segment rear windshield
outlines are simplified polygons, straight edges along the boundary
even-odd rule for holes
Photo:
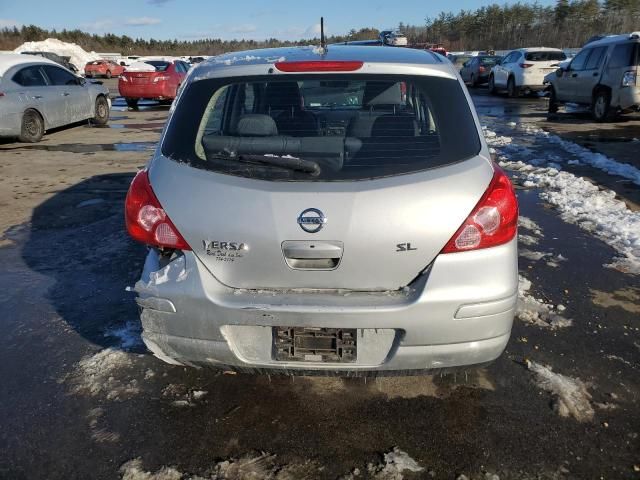
[[[156,71],[161,72],[167,70],[170,64],[169,62],[161,61],[146,61],[143,63],[146,63],[155,67]]]
[[[360,180],[415,172],[458,162],[476,155],[480,149],[480,141],[469,105],[457,81],[443,78],[358,75],[334,75],[278,78],[266,77],[203,80],[191,83],[183,93],[166,133],[162,149],[164,156],[193,166],[227,174],[265,180],[318,181]]]
[[[610,68],[614,68],[634,66],[638,65],[638,47],[640,44],[633,42],[635,43],[627,43],[616,45],[613,50],[608,66]]]
[[[567,59],[566,54],[561,51],[530,51],[525,53],[525,61],[562,61]]]
[[[497,62],[503,57],[497,56],[489,56],[485,57],[481,57],[480,60],[481,64],[485,66],[492,66],[497,64]]]

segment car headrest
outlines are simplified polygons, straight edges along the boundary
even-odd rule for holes
[[[278,135],[278,130],[275,122],[273,118],[267,115],[259,114],[246,114],[239,118],[237,129],[237,136],[273,136]]]
[[[367,82],[363,98],[363,103],[365,106],[386,105],[402,105],[402,96],[399,82]]]
[[[278,109],[288,109],[292,107],[298,109],[302,108],[302,99],[299,87],[297,82],[271,82],[267,84],[265,91],[265,97],[267,105],[271,108]]]

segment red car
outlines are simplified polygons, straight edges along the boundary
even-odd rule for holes
[[[99,60],[95,61],[89,62],[85,65],[84,71],[87,78],[99,76],[103,76],[107,78],[111,78],[113,76],[119,76],[124,72],[125,68],[122,66],[112,61],[108,60]]]
[[[142,62],[137,62],[128,67],[120,78],[118,86],[120,95],[125,98],[127,105],[132,108],[136,108],[140,99],[158,100],[163,104],[170,104],[177,95],[178,89],[190,67],[187,63],[179,60],[166,61],[162,60],[146,60]]]

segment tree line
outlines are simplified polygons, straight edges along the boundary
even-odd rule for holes
[[[531,46],[544,46],[564,48],[579,47],[594,35],[623,33],[640,30],[640,0],[558,0],[555,5],[543,6],[537,3],[525,3],[521,2],[502,6],[494,4],[473,10],[463,10],[456,14],[443,12],[433,18],[427,17],[424,25],[416,26],[400,24],[399,29],[414,43],[430,42],[443,44],[447,50],[507,49]]]
[[[217,55],[227,52],[261,48],[314,44],[318,43],[319,39],[311,39],[295,41],[284,41],[274,38],[261,41],[246,39],[235,40],[209,39],[187,40],[162,40],[138,38],[134,39],[125,35],[120,36],[109,33],[104,35],[90,34],[77,29],[56,31],[44,29],[34,25],[0,29],[0,50],[13,50],[24,42],[41,41],[50,38],[55,38],[65,42],[76,43],[86,51],[107,52],[117,52],[126,55],[134,54],[141,55]],[[327,41],[332,44],[351,40],[377,38],[379,30],[370,28],[364,28],[357,31],[352,29],[347,35],[336,35],[328,37]]]
[[[537,3],[526,3],[520,2],[508,5],[493,4],[473,10],[462,10],[458,13],[444,12],[435,17],[426,17],[424,25],[409,25],[402,23],[397,27],[409,38],[410,43],[440,43],[448,50],[506,49],[527,46],[579,47],[593,35],[628,32],[640,29],[640,0],[557,0],[556,5],[544,6]],[[63,41],[76,43],[87,51],[118,52],[123,54],[156,55],[215,55],[230,51],[298,45],[317,44],[319,39],[284,41],[274,38],[261,41],[243,39],[239,40],[206,39],[194,40],[163,40],[135,38],[124,35],[105,34],[101,35],[87,33],[80,30],[48,30],[32,25],[0,29],[0,50],[11,50],[25,42],[56,38]],[[334,35],[327,39],[329,43],[377,38],[379,31],[375,28],[363,28],[359,30],[354,29],[344,35]]]

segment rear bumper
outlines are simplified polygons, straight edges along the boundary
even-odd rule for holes
[[[640,105],[640,86],[632,86],[628,87],[619,88],[619,107],[624,110],[629,109],[637,109]]]
[[[365,292],[259,291],[232,289],[219,283],[191,252],[186,252],[161,269],[156,251],[149,252],[141,280],[136,284],[145,344],[158,357],[170,363],[207,366],[226,366],[239,369],[262,369],[288,372],[314,372],[358,374],[411,371],[442,371],[491,362],[501,354],[509,339],[517,298],[517,248],[515,239],[507,244],[490,249],[439,256],[427,271],[405,291],[370,293]],[[275,361],[273,354],[272,330],[273,326],[295,326],[358,329],[358,359],[353,363],[289,362]]]
[[[157,99],[161,100],[168,99],[174,99],[177,92],[164,82],[152,83],[138,85],[134,85],[130,83],[120,81],[118,86],[119,88],[119,92],[122,97],[131,98]]]

